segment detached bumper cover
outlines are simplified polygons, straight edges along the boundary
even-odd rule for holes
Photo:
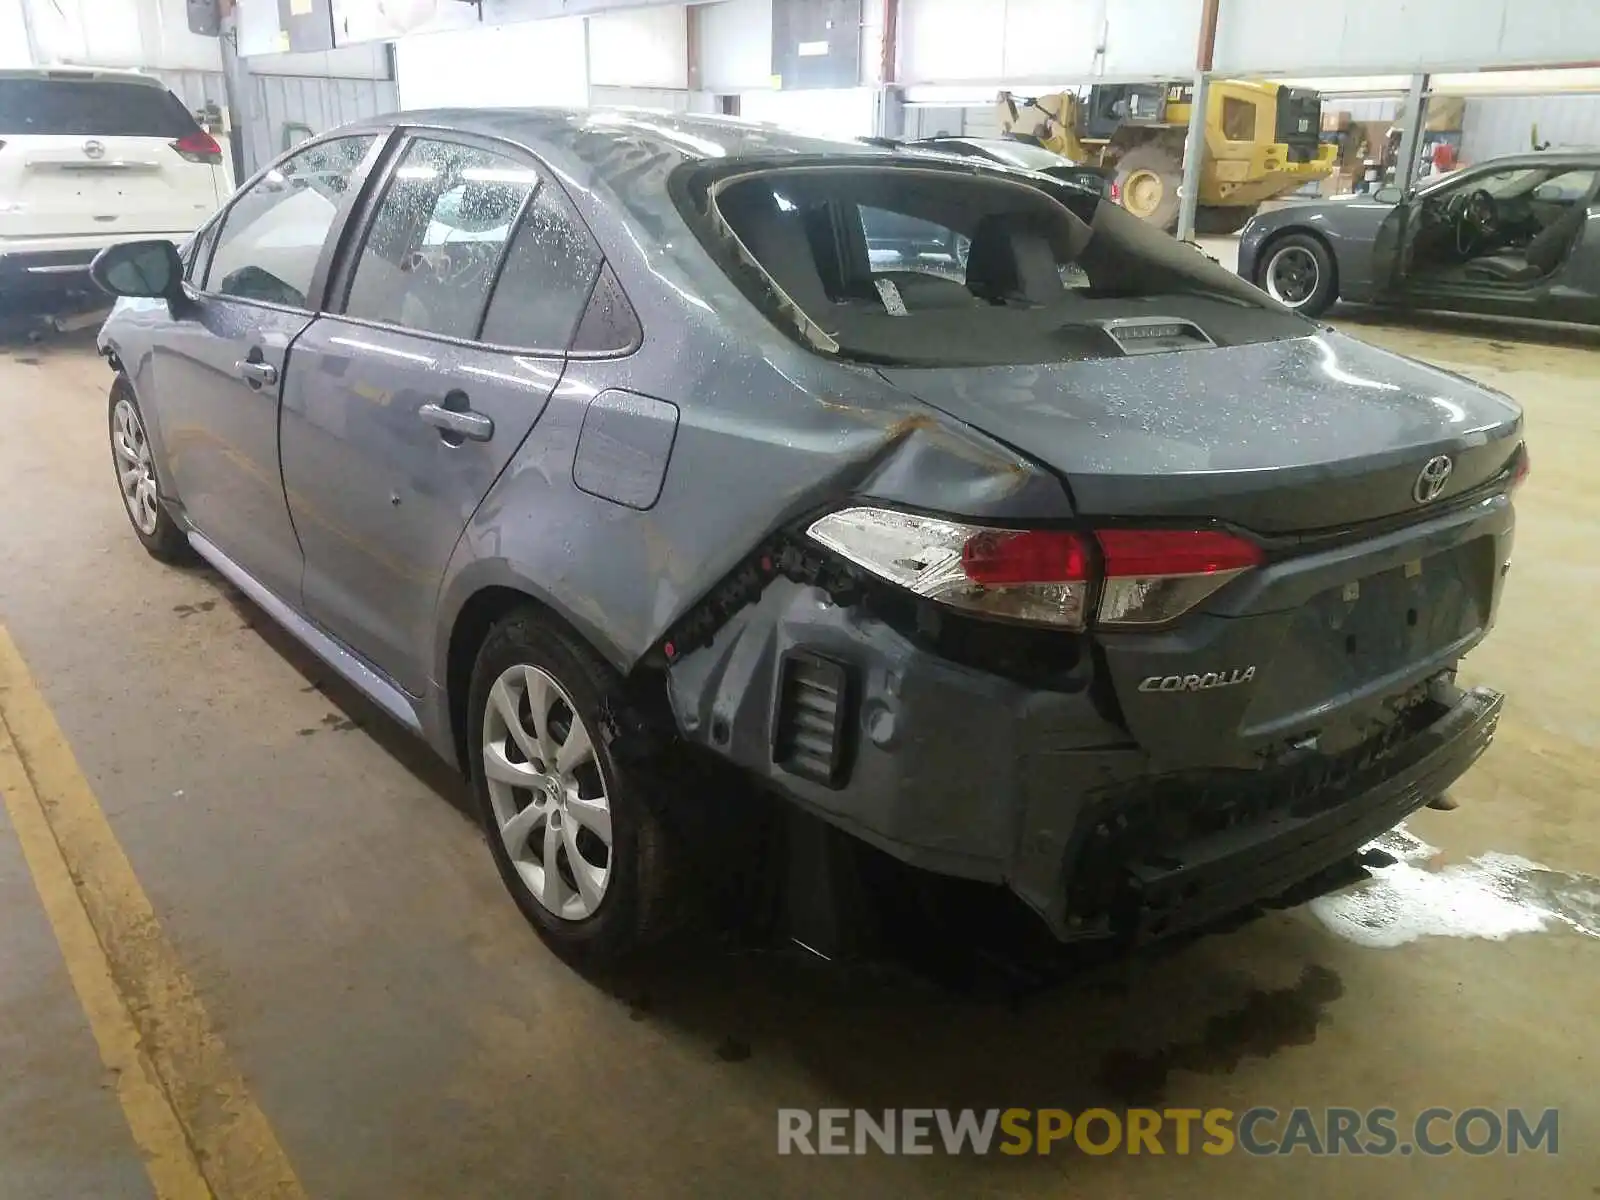
[[[10,250],[0,247],[0,311],[7,315],[31,314],[44,315],[82,307],[85,302],[102,303],[109,308],[111,301],[89,278],[89,267],[99,247],[50,251]]]

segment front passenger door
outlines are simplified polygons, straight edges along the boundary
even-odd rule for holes
[[[540,415],[564,368],[566,350],[600,271],[601,256],[559,186],[528,158],[498,143],[416,135],[397,157],[353,261],[340,270],[344,312],[320,317],[296,345],[285,395],[282,446],[284,483],[305,556],[303,595],[307,614],[405,690],[419,696],[426,689],[434,607],[443,570],[467,522]]]
[[[278,457],[279,397],[290,346],[312,320],[325,249],[338,227],[344,198],[359,188],[359,176],[376,150],[376,136],[362,135],[322,141],[290,157],[245,189],[197,244],[191,272],[190,310],[169,322],[151,372],[170,482],[190,524],[255,579],[285,600],[295,601],[300,587],[300,552],[282,491]]]

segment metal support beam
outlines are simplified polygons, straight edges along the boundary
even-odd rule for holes
[[[242,185],[256,166],[253,154],[247,153],[245,142],[254,119],[250,109],[251,88],[248,68],[238,53],[238,18],[236,5],[225,4],[222,12],[219,40],[231,159],[236,184]],[[267,159],[271,158],[275,152],[269,141]]]
[[[1178,240],[1191,240],[1194,236],[1201,172],[1205,151],[1206,112],[1209,98],[1210,75],[1209,71],[1199,71],[1195,77],[1190,121],[1186,138],[1177,232]]]
[[[1405,108],[1405,119],[1395,167],[1394,185],[1407,192],[1416,174],[1417,161],[1422,143],[1426,117],[1427,98],[1430,77],[1426,74],[1416,74],[1412,76]]]
[[[1186,139],[1177,231],[1179,240],[1191,240],[1194,235],[1201,171],[1206,148],[1205,137],[1210,76],[1214,61],[1214,50],[1221,0],[1203,0],[1196,55],[1196,70],[1189,128]]]

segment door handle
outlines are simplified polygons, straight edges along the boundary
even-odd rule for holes
[[[489,416],[464,408],[460,409],[448,408],[436,403],[426,403],[419,408],[418,415],[423,422],[437,428],[447,439],[452,435],[458,438],[485,441],[492,437],[494,428],[493,421]]]
[[[274,365],[263,361],[241,360],[235,363],[236,373],[253,388],[274,385],[278,379],[278,371]]]

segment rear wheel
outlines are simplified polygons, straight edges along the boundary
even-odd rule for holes
[[[1288,307],[1308,316],[1320,314],[1330,306],[1336,297],[1336,276],[1331,256],[1321,241],[1307,234],[1291,234],[1269,244],[1261,258],[1255,282],[1273,298]]]
[[[474,666],[469,701],[472,782],[492,854],[504,882],[523,913],[552,948],[567,958],[596,964],[618,960],[663,933],[680,900],[667,839],[656,807],[660,798],[651,764],[620,759],[605,732],[622,701],[619,678],[584,646],[531,607],[502,618],[487,635]]]
[[[1163,229],[1174,228],[1177,220],[1182,172],[1181,160],[1159,145],[1144,145],[1130,150],[1117,161],[1117,181],[1122,205],[1134,215]]]
[[[160,497],[160,485],[142,414],[132,387],[125,377],[119,375],[111,389],[109,397],[109,433],[112,457],[125,510],[136,535],[149,554],[163,562],[178,563],[193,561],[195,556],[183,530],[172,517]]]

